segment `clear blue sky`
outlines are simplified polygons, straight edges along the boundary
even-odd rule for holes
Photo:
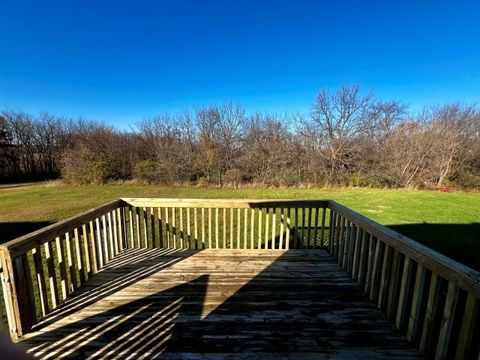
[[[357,83],[376,92],[384,99],[403,100],[414,108],[424,104],[458,101],[480,101],[480,1],[305,1],[301,0],[283,1],[56,1],[1,0],[0,8],[0,109],[22,109],[29,112],[50,111],[55,114],[87,117],[123,127],[147,115],[233,99],[243,104],[249,110],[308,112],[315,93],[323,87],[333,88],[345,83]]]

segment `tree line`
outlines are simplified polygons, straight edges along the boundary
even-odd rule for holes
[[[424,108],[421,112],[411,113],[406,105],[396,101],[382,101],[374,93],[364,93],[357,85],[346,85],[337,89],[320,91],[313,101],[309,115],[289,114],[247,113],[241,105],[231,101],[177,114],[163,114],[145,118],[129,131],[123,131],[97,122],[59,117],[44,112],[35,116],[19,111],[2,111],[0,118],[0,181],[13,181],[62,177],[67,183],[94,184],[117,180],[135,180],[171,184],[223,185],[258,184],[270,186],[331,185],[419,188],[457,188],[478,189],[480,185],[480,112],[476,106],[458,103]]]

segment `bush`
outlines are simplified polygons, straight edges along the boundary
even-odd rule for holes
[[[201,176],[203,177],[199,177],[197,181],[197,186],[200,187],[208,187],[210,184],[209,178]]]
[[[134,167],[134,177],[138,180],[149,183],[153,182],[155,179],[155,164],[153,161],[149,160],[143,160],[138,162],[137,162]]]
[[[243,175],[241,171],[241,170],[234,168],[226,171],[224,178],[225,182],[228,183],[233,184],[233,185],[236,189],[240,183],[241,183],[243,179]]]
[[[76,184],[104,184],[108,178],[108,171],[107,162],[102,156],[96,156],[93,154],[83,150],[73,151],[63,155],[62,177],[66,182]]]

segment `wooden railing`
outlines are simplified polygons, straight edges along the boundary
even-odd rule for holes
[[[337,263],[342,266],[407,339],[417,345],[423,354],[441,359],[478,357],[479,345],[475,340],[480,332],[479,316],[480,274],[333,201],[321,200],[261,200],[145,199],[130,198],[115,201],[9,242],[0,247],[3,268],[2,283],[9,325],[13,338],[18,338],[29,331],[31,327],[73,294],[74,290],[103,268],[120,252],[127,248],[226,249],[326,249]]]
[[[117,200],[68,219],[44,228],[6,243],[0,246],[0,254],[3,271],[1,278],[5,304],[6,315],[12,338],[17,339],[28,332],[32,326],[56,308],[78,288],[97,272],[103,268],[106,263],[124,248],[122,200]]]
[[[314,200],[249,200],[139,199],[123,199],[127,205],[127,242],[129,247],[153,247],[203,249],[277,249],[322,248],[326,246],[329,237],[326,228],[328,201]]]
[[[329,207],[331,211],[329,251],[331,255],[358,283],[369,297],[410,341],[417,345],[420,351],[427,356],[439,359],[454,358],[458,359],[471,358],[478,358],[478,345],[479,319],[478,314],[480,294],[480,273],[469,268],[365,217],[333,201],[329,201]]]

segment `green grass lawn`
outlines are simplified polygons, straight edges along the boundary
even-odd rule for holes
[[[126,184],[122,185],[87,186],[53,186],[49,182],[16,187],[0,186],[0,243],[51,223],[68,217],[108,201],[121,197],[161,197],[184,198],[299,198],[333,199],[369,217],[466,264],[480,270],[480,193],[445,193],[425,191],[372,189],[213,189],[187,187],[168,187]]]

